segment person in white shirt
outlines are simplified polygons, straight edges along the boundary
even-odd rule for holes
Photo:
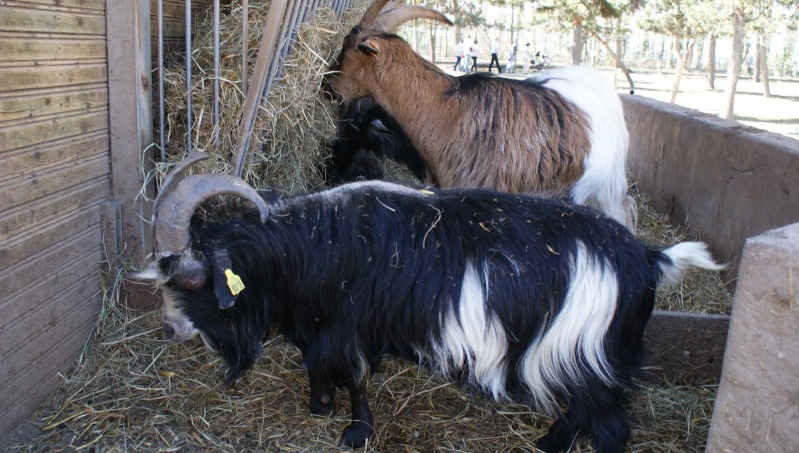
[[[473,45],[470,49],[470,54],[472,61],[472,66],[470,70],[477,71],[477,59],[479,55],[477,39],[475,39]]]
[[[454,51],[456,58],[456,60],[453,71],[457,71],[461,62],[463,54],[463,42],[462,40],[457,43],[457,44]]]
[[[490,48],[491,56],[491,60],[489,66],[489,72],[491,72],[492,67],[495,62],[499,73],[502,72],[498,58],[499,48],[500,47],[499,42],[499,37],[496,37],[494,42],[492,43]]]
[[[526,43],[525,47],[521,50],[521,54],[520,56],[523,62],[524,74],[527,74],[529,70],[530,62],[531,58],[530,51],[530,44]]]

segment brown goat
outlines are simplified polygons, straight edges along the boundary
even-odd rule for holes
[[[406,133],[428,167],[428,173],[443,187],[480,187],[503,191],[566,198],[598,208],[633,229],[632,199],[627,196],[626,163],[628,136],[619,99],[608,83],[601,83],[602,76],[589,68],[579,67],[564,68],[523,80],[501,78],[482,73],[453,77],[415,53],[404,40],[387,32],[405,20],[418,17],[423,9],[425,17],[450,23],[441,13],[423,8],[399,8],[377,15],[386,1],[377,0],[345,39],[342,50],[325,79],[324,88],[329,95],[344,104],[363,97],[371,97],[392,116]]]

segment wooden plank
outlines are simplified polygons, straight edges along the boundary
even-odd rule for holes
[[[247,149],[249,145],[253,126],[269,75],[268,70],[276,51],[275,47],[281,23],[284,18],[288,0],[273,0],[270,6],[263,36],[259,48],[251,82],[249,86],[238,131],[237,140],[232,161],[231,175],[241,176],[246,159]]]
[[[86,40],[82,39],[66,40],[62,38],[33,38],[29,36],[19,35],[15,37],[4,37],[0,43],[0,62],[33,61],[39,62],[44,61],[102,60],[106,58],[106,44],[104,39],[100,38]]]
[[[44,140],[54,140],[108,130],[108,117],[107,110],[103,109],[84,114],[55,117],[42,121],[0,128],[0,152],[7,151],[40,143]]]
[[[15,209],[3,212],[0,218],[0,242],[14,239],[19,236],[26,236],[30,234],[30,226],[49,223],[72,212],[79,211],[106,199],[109,187],[107,178],[99,178],[86,183],[71,187],[59,196],[46,198],[34,203],[28,203]]]
[[[0,123],[4,122],[64,113],[70,113],[87,109],[95,109],[108,106],[108,95],[107,86],[100,84],[87,87],[82,87],[78,90],[64,91],[63,89],[42,91],[38,91],[29,95],[10,97],[0,97]]]
[[[4,409],[0,414],[0,432],[8,432],[18,424],[21,419],[27,418],[37,406],[46,400],[49,394],[56,388],[58,380],[58,374],[63,373],[72,367],[77,356],[81,352],[95,321],[90,319],[81,324],[74,325],[72,329],[60,336],[56,336],[57,331],[48,332],[47,340],[53,341],[51,349],[31,363],[31,367],[21,374],[19,379],[4,386],[3,391],[0,395],[0,404]]]
[[[730,317],[722,315],[695,314],[661,311],[655,311],[645,333],[645,347],[651,357],[651,366],[647,369],[654,380],[663,380],[678,385],[692,385],[715,384],[719,383]]]
[[[53,328],[57,319],[66,318],[75,308],[64,302],[67,294],[76,293],[80,295],[79,299],[88,299],[100,289],[97,281],[100,270],[98,263],[100,259],[100,247],[95,247],[71,265],[43,280],[31,281],[24,275],[18,275],[20,281],[28,280],[32,287],[0,306],[0,329],[3,333],[4,341],[0,342],[0,362],[10,360],[11,356],[24,348],[26,344],[39,341],[40,330]],[[86,284],[94,281],[94,284]]]
[[[11,32],[68,33],[72,34],[105,36],[106,26],[105,18],[100,14],[90,14],[67,11],[60,11],[7,6],[0,3],[0,30]]]
[[[40,5],[46,7],[48,6],[53,7],[64,8],[85,9],[90,10],[105,11],[105,0],[5,0],[5,4],[26,7],[30,7],[30,4]]]
[[[7,266],[13,266],[32,255],[52,247],[56,244],[82,232],[87,229],[94,229],[100,232],[100,209],[98,205],[64,219],[51,225],[40,226],[29,236],[25,240],[17,241],[8,241],[0,244],[0,261]]]
[[[127,0],[108,0],[107,17],[108,27],[116,32],[108,34],[108,60],[110,137],[112,193],[115,201],[124,207],[121,218],[121,235],[134,262],[142,265],[152,248],[152,235],[144,219],[150,219],[152,203],[145,200],[153,200],[155,193],[155,184],[153,180],[147,181],[144,176],[154,169],[153,127],[151,43],[150,16],[150,5],[146,2],[131,2]]]
[[[82,183],[108,177],[108,156],[104,156],[84,162],[66,165],[64,169],[49,169],[45,172],[35,173],[29,178],[20,178],[1,188],[3,195],[0,199],[0,213],[28,203],[40,198],[52,196],[62,190],[70,188]]]
[[[79,64],[65,65],[48,65],[44,64],[35,66],[15,67],[0,67],[0,85],[11,91],[9,88],[22,91],[26,90],[58,87],[77,86],[88,84],[103,83],[107,82],[107,65],[102,63],[84,64]]]
[[[108,155],[108,135],[102,131],[94,134],[87,134],[79,136],[75,139],[54,141],[43,144],[37,144],[31,148],[23,149],[15,153],[4,153],[0,159],[0,187],[8,180],[15,178],[30,178],[47,168],[54,166],[62,167],[89,159]]]
[[[5,298],[12,298],[24,291],[35,282],[46,278],[51,275],[56,275],[71,265],[88,251],[98,247],[101,241],[100,229],[91,228],[70,237],[59,243],[57,247],[52,247],[39,252],[31,251],[24,260],[13,265],[2,264],[0,268],[0,291],[4,296],[3,301],[0,305],[7,303]],[[23,275],[27,277],[27,281],[21,281],[17,275]]]
[[[0,370],[0,379],[3,379],[4,386],[0,402],[5,407],[19,395],[27,392],[30,387],[30,380],[45,376],[50,376],[55,387],[57,372],[69,367],[81,351],[87,340],[99,309],[99,303],[88,304],[85,299],[67,302],[73,306],[73,310],[68,317],[57,320],[53,327],[41,329],[40,336],[35,343],[31,343],[11,357],[7,366]],[[84,294],[68,294],[72,298],[84,297]],[[28,409],[35,409],[35,406]]]

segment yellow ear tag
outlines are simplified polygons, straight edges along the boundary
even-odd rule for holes
[[[245,289],[245,287],[240,277],[234,273],[229,269],[225,269],[224,273],[225,273],[227,280],[227,284],[231,292],[234,296],[238,294]]]

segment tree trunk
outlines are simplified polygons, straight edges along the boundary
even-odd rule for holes
[[[716,38],[715,34],[711,33],[709,37],[709,44],[708,71],[707,75],[708,79],[709,87],[711,90],[715,90],[715,58],[716,42]]]
[[[693,66],[694,69],[700,71],[703,69],[703,63],[702,59],[704,51],[704,47],[705,39],[698,39],[697,46],[695,54],[696,60],[695,64]]]
[[[754,57],[753,80],[758,84],[761,80],[761,75],[760,71],[761,67],[761,56],[760,47],[761,35],[758,33],[756,37],[756,42],[754,52],[753,50]]]
[[[745,22],[744,12],[742,7],[737,7],[734,13],[734,26],[732,55],[731,55],[727,73],[727,86],[725,90],[725,103],[722,107],[720,116],[727,119],[734,119],[734,101],[736,90],[737,82],[741,71]]]
[[[677,68],[674,81],[672,87],[670,95],[670,103],[674,103],[678,92],[680,83],[686,67],[690,62],[692,60],[694,43],[693,41],[689,41],[688,49],[684,57],[681,58]]]
[[[622,46],[623,42],[622,32],[621,17],[616,19],[615,33],[614,31],[615,39],[615,51],[616,69],[622,69],[623,65],[621,61],[623,54],[623,50]]]
[[[436,30],[436,26],[434,22],[430,20],[429,32],[430,30],[430,38],[431,58],[431,62],[436,63],[436,36],[435,32]]]
[[[574,22],[573,32],[572,65],[580,65],[582,61],[581,58],[583,46],[582,19],[577,18]]]
[[[763,95],[768,98],[772,96],[770,94],[769,79],[769,75],[767,57],[767,48],[765,44],[766,40],[765,36],[761,35],[761,40],[763,41],[759,44],[760,66],[760,72],[763,89]]]
[[[460,25],[458,20],[460,17],[460,8],[458,0],[453,0],[453,17],[455,24],[455,44],[461,42],[462,38],[462,29]]]
[[[628,70],[618,55],[612,50],[610,46],[595,33],[591,32],[591,36],[593,36],[606,50],[616,63],[616,66],[622,69],[629,84],[630,90],[630,94],[634,94],[634,90],[635,88],[634,83]]]

